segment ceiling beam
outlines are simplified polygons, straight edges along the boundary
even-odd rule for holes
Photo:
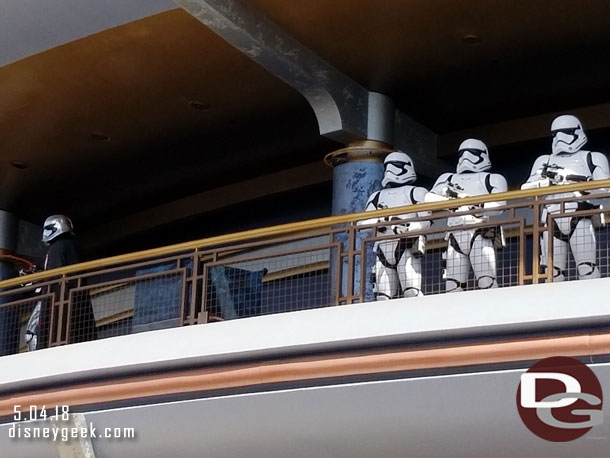
[[[554,112],[471,128],[440,135],[438,142],[438,155],[443,158],[448,158],[456,155],[460,142],[467,138],[479,138],[485,142],[488,147],[492,147],[513,144],[548,137],[550,146],[550,126],[553,119],[557,116],[563,114],[572,114],[578,117],[583,124],[585,130],[589,130],[610,127],[610,104],[601,104],[593,106],[584,107],[558,112]]]
[[[428,176],[437,176],[446,166],[443,161],[437,160],[435,133],[398,111],[393,100],[385,95],[368,90],[324,60],[243,0],[175,0],[185,10],[233,46],[267,70],[300,92],[312,107],[318,121],[320,134],[342,143],[365,139],[381,141],[412,154],[414,160],[422,173]]]
[[[343,143],[356,139],[367,138],[368,100],[368,91],[360,85],[329,64],[280,28],[246,2],[239,0],[177,0],[175,2],[234,47],[297,90],[308,100],[314,111],[318,120],[321,134]]]

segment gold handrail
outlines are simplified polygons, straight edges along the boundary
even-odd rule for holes
[[[0,289],[58,276],[70,274],[81,271],[86,271],[117,264],[123,264],[134,261],[170,255],[203,247],[224,244],[257,238],[281,235],[310,230],[319,229],[366,219],[379,218],[399,214],[427,211],[436,211],[463,205],[471,205],[506,200],[533,198],[548,195],[604,188],[610,188],[610,179],[608,179],[526,190],[518,190],[482,196],[476,196],[452,200],[418,204],[402,207],[355,213],[320,218],[243,231],[186,242],[120,255],[95,260],[49,270],[11,279],[0,281]]]

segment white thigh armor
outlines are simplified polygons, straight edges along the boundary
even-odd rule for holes
[[[548,254],[549,248],[549,237],[552,236],[553,274],[553,281],[557,282],[565,280],[565,271],[568,266],[568,258],[570,250],[575,260],[579,279],[598,278],[600,274],[596,261],[596,241],[594,229],[590,216],[570,216],[552,218],[553,223],[543,235],[541,239],[541,255],[540,264],[546,270],[549,264]],[[559,185],[591,180],[609,178],[608,162],[605,156],[600,153],[581,150],[573,153],[563,153],[540,156],[535,163],[528,181],[523,187],[527,188],[539,186]],[[588,209],[597,208],[586,201],[565,203],[565,214]],[[544,207],[541,217],[543,225],[548,223],[548,217],[559,214],[561,210],[560,204],[549,204]],[[545,199],[553,199],[575,197],[575,193],[559,193],[550,195]]]
[[[501,239],[501,228],[491,228],[463,229],[469,225],[486,222],[489,215],[496,215],[501,212],[488,210],[503,205],[503,201],[482,205],[480,213],[462,215],[458,213],[474,210],[476,207],[462,206],[457,209],[454,216],[448,218],[448,224],[450,231],[445,235],[448,242],[446,257],[446,265],[445,276],[447,292],[461,291],[465,288],[471,266],[475,276],[477,287],[483,289],[493,288],[497,287],[496,274],[496,256],[494,244],[496,239]],[[461,173],[441,175],[432,190],[435,195],[453,198],[482,195],[506,191],[507,187],[505,178],[500,175],[484,172],[475,173]]]
[[[568,266],[568,256],[570,249],[575,261],[579,279],[585,279],[600,278],[600,273],[596,261],[596,240],[594,228],[590,217],[569,217],[554,218],[552,227],[544,233],[541,239],[541,264],[545,271],[548,266],[549,233],[552,235],[553,273],[553,282],[565,281],[565,271]]]
[[[376,243],[374,248],[377,257],[375,267],[375,287],[377,300],[385,300],[401,296],[406,297],[423,296],[422,289],[421,258],[425,250],[425,236],[408,237],[402,236],[401,238],[380,240]],[[398,207],[415,204],[423,200],[427,190],[419,187],[406,185],[398,187],[387,188],[373,194],[369,199],[366,210],[373,210]],[[409,220],[419,216],[427,216],[428,214],[409,213],[390,217],[381,220],[389,224],[378,227],[377,236],[400,235],[428,228],[430,221],[419,221],[409,222]],[[381,222],[376,219],[364,221],[364,223],[374,223]]]
[[[497,287],[496,274],[496,255],[494,245],[495,234],[487,230],[476,229],[451,232],[447,234],[448,244],[446,259],[446,292],[464,291],[468,278],[470,267],[472,267],[478,288],[485,289]]]

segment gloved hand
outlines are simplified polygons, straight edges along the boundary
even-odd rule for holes
[[[25,341],[28,347],[28,351],[34,351],[36,350],[38,345],[37,342],[38,336],[34,332],[27,330],[25,336]]]
[[[483,218],[485,215],[483,209],[484,208],[480,205],[473,205],[469,206],[470,211],[471,210],[480,210],[477,212],[472,214],[476,217],[479,218]]]
[[[441,192],[442,192],[443,196],[450,198],[464,198],[469,196],[467,195],[459,185],[451,185],[451,184],[447,186],[442,188]]]

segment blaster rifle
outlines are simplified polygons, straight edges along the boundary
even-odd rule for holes
[[[558,172],[566,168],[563,167],[556,164],[551,164],[547,163],[542,166],[542,169],[540,174],[542,178],[547,178],[556,184],[562,181],[568,181],[581,182],[590,181],[591,177],[582,175],[572,174],[563,175]]]
[[[452,198],[456,198],[461,197],[461,194],[464,189],[462,186],[456,183],[448,182],[447,191],[447,196]]]

